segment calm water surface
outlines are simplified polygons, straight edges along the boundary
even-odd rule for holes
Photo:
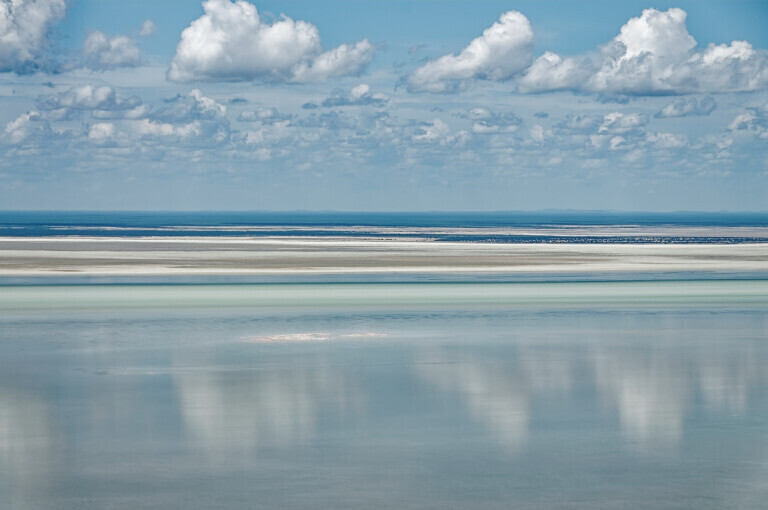
[[[323,508],[557,509],[636,508],[759,509],[768,501],[768,290],[765,282],[643,282],[617,284],[531,285],[249,286],[108,286],[0,288],[0,509]]]

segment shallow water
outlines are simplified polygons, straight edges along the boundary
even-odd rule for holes
[[[768,283],[759,281],[581,283],[180,286],[33,286],[0,288],[0,508],[21,509],[146,508],[585,508],[763,508],[768,488]]]

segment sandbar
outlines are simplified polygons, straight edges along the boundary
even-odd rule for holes
[[[370,239],[335,237],[256,237],[160,237],[132,238],[64,236],[66,237],[0,237],[0,276],[93,275],[231,275],[369,273],[456,273],[488,272],[493,273],[566,273],[714,271],[768,272],[768,243],[710,244],[631,244],[529,243],[437,242],[420,239]]]

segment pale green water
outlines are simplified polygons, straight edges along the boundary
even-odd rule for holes
[[[87,286],[15,286],[0,287],[0,310],[54,310],[77,309],[100,310],[134,308],[168,308],[247,307],[270,308],[293,307],[361,307],[458,306],[555,305],[581,306],[623,304],[656,304],[665,303],[681,305],[700,304],[768,304],[768,281],[761,280],[709,281],[676,281],[504,283],[495,284],[451,283],[372,284],[352,283],[225,285],[109,285]]]
[[[0,509],[148,508],[494,508],[546,509],[643,508],[762,509],[768,496],[768,282],[759,281],[484,284],[359,284],[331,285],[0,287]]]

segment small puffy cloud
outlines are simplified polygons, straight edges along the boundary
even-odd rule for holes
[[[85,40],[83,46],[83,56],[85,66],[95,70],[113,69],[123,67],[134,67],[140,65],[140,53],[138,48],[128,37],[122,36],[116,36],[111,38],[102,32],[98,31],[93,31]]]
[[[710,114],[715,109],[716,104],[713,98],[706,97],[700,101],[695,98],[684,99],[684,98],[678,99],[669,103],[653,116],[658,118],[675,117],[700,116],[705,116]]]
[[[603,122],[602,118],[595,115],[571,114],[568,115],[561,121],[555,125],[555,129],[562,134],[586,134],[596,132],[597,130]]]
[[[589,142],[592,147],[599,150],[622,151],[630,150],[644,143],[647,136],[644,129],[649,120],[647,114],[612,112],[602,117],[595,133],[594,128],[595,124],[591,117],[573,117],[566,119],[565,124],[571,124],[572,130],[559,125],[555,127],[559,134],[589,135]]]
[[[187,147],[199,149],[219,147],[226,143],[230,140],[230,133],[229,124],[225,119],[213,120],[194,120],[190,122],[165,122],[148,118],[129,123],[135,133],[145,141],[151,143],[159,143],[163,145],[175,143],[182,147]]]
[[[249,130],[237,133],[236,139],[241,142],[247,145],[260,145],[264,143],[265,139],[264,130],[254,131]]]
[[[625,150],[631,148],[626,144],[627,140],[621,136],[615,136],[610,138],[609,145],[609,150]]]
[[[147,36],[152,35],[156,32],[156,24],[152,20],[148,19],[143,22],[140,30],[139,35],[143,36]]]
[[[153,137],[168,137],[187,138],[200,135],[201,129],[200,122],[197,121],[186,124],[179,125],[154,121],[147,119],[142,119],[136,124],[136,128],[139,135]]]
[[[293,82],[300,83],[324,81],[332,77],[358,74],[373,57],[374,47],[367,39],[354,44],[344,44],[323,54],[318,30],[313,24],[303,21],[296,21],[284,15],[278,20],[271,24],[262,21],[255,6],[243,0],[206,0],[203,4],[205,14],[193,22],[183,32],[168,72],[168,78],[173,81],[238,81]]]
[[[637,130],[648,123],[648,118],[645,114],[613,112],[604,116],[603,122],[598,129],[598,133],[610,133],[623,134],[628,132]]]
[[[492,118],[495,114],[484,108],[479,107],[470,110],[465,117],[473,120],[483,120]]]
[[[34,111],[30,111],[19,116],[15,119],[7,124],[4,131],[4,138],[6,142],[12,145],[19,145],[34,138],[39,138],[45,134],[50,132],[50,126],[40,114],[39,112]]]
[[[472,136],[465,130],[461,130],[453,133],[448,125],[443,121],[439,119],[435,119],[431,121],[420,123],[414,131],[411,137],[412,141],[423,143],[435,143],[441,146],[463,146]]]
[[[500,19],[484,31],[482,35],[474,40],[457,55],[449,54],[428,62],[411,73],[404,79],[410,92],[451,93],[465,88],[472,79],[507,80],[527,67],[530,61],[533,33],[529,20],[518,11],[510,11],[501,15]]]
[[[532,140],[536,142],[543,142],[547,134],[547,133],[541,125],[537,124],[529,128],[529,133]]]
[[[339,88],[334,90],[320,105],[313,103],[307,103],[302,107],[309,110],[320,106],[325,107],[356,106],[368,106],[366,105],[381,107],[385,106],[389,101],[388,96],[380,93],[372,93],[369,85],[365,84],[361,84],[351,88],[349,91]]]
[[[114,88],[107,86],[103,86],[99,87],[91,85],[73,87],[66,91],[56,94],[44,96],[38,99],[38,105],[41,109],[50,110],[61,108],[90,109],[111,109],[118,108],[133,107],[139,98],[131,98],[126,101],[118,101]]]
[[[413,55],[417,53],[418,51],[424,47],[424,45],[413,45],[409,47],[408,52],[409,55]]]
[[[511,113],[503,113],[491,112],[484,108],[475,108],[467,112],[469,113],[463,117],[473,120],[472,133],[481,134],[510,133],[516,131],[522,123],[522,119]]]
[[[276,108],[268,107],[253,111],[242,111],[238,117],[238,120],[242,122],[260,122],[263,124],[272,124],[279,122],[288,121],[292,119],[292,115],[279,112]]]
[[[768,53],[756,50],[747,41],[734,41],[730,44],[710,45],[702,51],[696,51],[696,41],[688,32],[686,25],[687,13],[678,7],[667,10],[645,9],[640,17],[632,18],[622,27],[618,36],[591,55],[564,58],[549,51],[536,60],[517,80],[520,92],[537,92],[565,90],[631,95],[750,91],[768,87]]]
[[[177,144],[184,147],[206,148],[219,147],[230,139],[230,125],[226,117],[227,107],[206,96],[199,89],[195,89],[186,95],[178,95],[165,101],[164,106],[148,114],[143,118],[126,123],[142,140],[148,143]]]
[[[111,123],[97,123],[89,127],[87,136],[88,140],[97,145],[102,146],[112,144],[115,136],[115,126]]]
[[[686,147],[688,144],[688,139],[683,135],[671,133],[648,133],[646,139],[650,143],[657,148],[666,149],[678,149]]]
[[[593,148],[602,151],[606,150],[611,151],[628,151],[636,148],[636,142],[639,142],[638,137],[633,137],[628,134],[625,136],[606,133],[594,135],[589,135],[590,144]]]
[[[245,145],[250,151],[256,146],[264,145],[274,147],[281,146],[288,146],[297,141],[300,136],[300,131],[296,126],[292,125],[291,121],[286,119],[267,124],[262,124],[260,128],[240,131],[233,133],[232,140],[237,144]]]
[[[150,113],[150,107],[146,104],[138,104],[132,108],[118,109],[94,110],[91,114],[93,118],[97,119],[106,120],[113,119],[111,120],[123,119],[132,120],[144,118]]]
[[[494,134],[506,132],[513,132],[517,130],[517,126],[506,126],[490,125],[486,123],[481,121],[473,124],[472,128],[472,132],[478,134]]]
[[[748,108],[746,112],[741,113],[736,116],[729,126],[729,130],[734,131],[743,131],[752,132],[762,139],[768,139],[768,103],[764,103],[761,107]]]
[[[123,99],[118,98],[114,88],[107,86],[84,85],[73,87],[60,93],[42,96],[37,101],[38,108],[43,111],[50,112],[49,116],[59,118],[69,118],[84,111],[91,111],[94,117],[103,119],[112,118],[141,118],[148,112],[149,106],[142,104],[140,97],[134,96]]]
[[[44,51],[48,44],[48,33],[52,24],[64,17],[66,5],[64,0],[18,0],[8,1],[0,1],[0,72],[14,72],[20,74],[33,72],[47,66],[47,62],[44,56]]]
[[[419,127],[414,131],[413,138],[414,140],[427,141],[431,141],[443,138],[450,133],[450,128],[445,122],[439,119],[436,119],[430,122],[421,123]]]
[[[152,119],[167,122],[179,123],[180,122],[189,122],[197,120],[212,120],[224,118],[227,110],[225,106],[206,96],[198,89],[195,89],[185,96],[178,95],[166,101],[167,105],[155,112],[151,115]]]
[[[313,113],[304,118],[297,121],[297,124],[306,128],[320,128],[329,129],[335,131],[356,129],[357,123],[348,116],[340,114],[335,111],[319,114]]]

